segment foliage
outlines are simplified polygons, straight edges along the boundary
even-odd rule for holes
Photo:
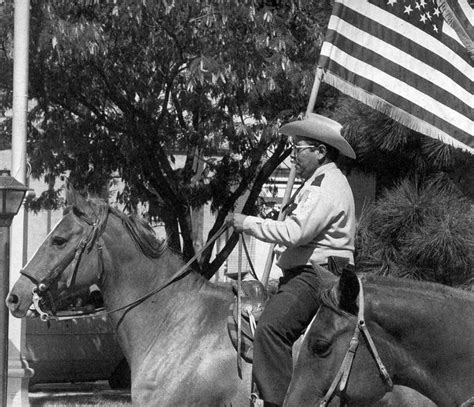
[[[189,211],[209,201],[217,216],[210,235],[217,231],[240,197],[245,194],[244,213],[252,213],[260,191],[266,179],[287,155],[286,141],[278,135],[278,125],[293,118],[305,110],[312,83],[323,32],[331,9],[330,1],[186,0],[150,2],[120,1],[93,2],[89,1],[31,0],[30,66],[30,96],[36,103],[29,116],[28,151],[34,177],[46,176],[51,190],[31,205],[36,209],[47,204],[49,198],[59,197],[57,187],[52,181],[67,173],[71,182],[77,187],[101,194],[113,174],[124,180],[125,186],[117,198],[131,211],[146,203],[149,218],[164,220],[171,245],[180,248],[188,259],[193,253],[193,224]],[[235,235],[211,264],[210,251],[202,257],[200,265],[208,277],[216,271],[236,241]],[[316,110],[326,112],[334,107],[337,93],[322,85]],[[178,153],[185,156],[184,166],[174,165]],[[11,91],[11,83],[1,83],[3,95]],[[13,1],[6,1],[3,8],[4,14],[10,12]],[[11,68],[11,58],[5,57],[0,63]],[[11,97],[1,103],[8,108]],[[2,39],[7,42],[9,33],[5,32]]]
[[[459,286],[474,277],[472,270],[474,262],[474,223],[473,210],[469,201],[448,183],[430,180],[424,182],[405,179],[393,189],[387,190],[373,206],[367,208],[360,222],[356,242],[356,261],[359,269],[387,275],[433,281],[449,285]]]
[[[464,194],[474,199],[474,188],[471,181],[467,179],[474,170],[474,156],[468,153],[416,132],[402,125],[383,114],[353,99],[343,98],[338,106],[334,116],[344,125],[344,135],[353,147],[357,156],[357,160],[344,163],[348,169],[357,169],[365,173],[375,174],[377,181],[377,194],[382,194],[385,188],[392,188],[403,179],[407,178],[411,179],[434,176],[442,172],[448,174],[452,181],[446,179],[447,183],[455,182]]]
[[[357,170],[376,176],[376,201],[365,209],[359,223],[356,239],[356,259],[359,269],[387,275],[435,281],[450,285],[462,285],[474,277],[471,270],[474,260],[473,248],[474,224],[470,201],[474,200],[474,156],[411,130],[380,113],[352,99],[346,98],[338,106],[335,115],[343,125],[344,134],[356,152],[357,160],[343,163],[347,170]]]
[[[255,213],[261,188],[272,172],[287,154],[286,141],[278,135],[278,125],[294,118],[306,108],[322,37],[331,8],[331,1],[297,1],[205,0],[142,2],[31,0],[30,93],[36,104],[29,117],[28,152],[35,177],[45,176],[49,188],[29,205],[34,210],[59,207],[61,194],[54,180],[66,173],[76,186],[101,195],[112,174],[126,182],[117,198],[131,212],[145,204],[148,219],[164,221],[171,244],[180,248],[188,259],[193,253],[197,229],[191,218],[191,211],[209,202],[217,217],[209,235],[218,230],[228,212],[245,196],[243,213]],[[472,263],[471,245],[466,255],[466,235],[459,219],[467,219],[466,206],[454,198],[461,195],[474,197],[474,189],[468,175],[474,173],[474,157],[413,131],[355,100],[338,98],[338,92],[321,84],[316,111],[333,117],[344,125],[344,134],[355,150],[358,160],[342,162],[347,170],[357,169],[376,176],[378,201],[362,221],[358,237],[358,257],[370,270],[380,267],[398,274],[407,264],[410,276],[457,283],[457,277],[448,277],[446,263],[460,253],[453,263],[457,275],[464,275],[466,265]],[[0,77],[0,110],[11,108],[11,81],[12,63],[11,42],[13,1],[7,1],[0,6],[1,34],[0,65],[7,74]],[[236,242],[235,235],[211,263],[209,250],[201,259],[199,266],[209,278],[218,269]],[[8,146],[11,123],[5,119],[0,125],[0,148]],[[185,155],[184,165],[174,165],[180,153]],[[448,189],[454,197],[445,197]],[[432,209],[419,212],[430,204]],[[438,253],[435,244],[443,248]]]

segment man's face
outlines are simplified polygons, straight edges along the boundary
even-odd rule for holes
[[[320,150],[316,146],[308,144],[308,142],[304,140],[296,138],[294,141],[293,148],[292,159],[294,160],[296,167],[296,175],[301,178],[305,180],[309,178],[320,165],[321,155]]]

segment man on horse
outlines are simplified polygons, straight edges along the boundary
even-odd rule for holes
[[[229,215],[227,222],[239,232],[243,232],[263,241],[277,244],[278,265],[283,272],[278,291],[269,301],[258,323],[254,343],[253,377],[265,406],[282,406],[291,378],[292,370],[292,347],[314,316],[320,304],[318,292],[325,275],[332,264],[353,263],[355,224],[354,198],[349,183],[335,162],[340,153],[354,159],[354,151],[341,134],[341,125],[335,121],[317,114],[310,114],[304,119],[282,126],[280,133],[293,137],[293,159],[296,166],[296,173],[304,181],[288,204],[282,209],[286,211],[286,218],[280,221],[236,214]]]

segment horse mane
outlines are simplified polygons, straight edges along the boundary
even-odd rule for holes
[[[376,275],[369,273],[363,273],[359,275],[364,285],[370,285],[392,289],[401,289],[414,291],[418,294],[422,294],[428,292],[432,292],[447,297],[453,297],[467,300],[474,301],[474,296],[468,291],[451,287],[437,283],[431,282]],[[339,307],[338,291],[337,289],[338,281],[336,281],[332,287],[321,291],[320,299],[321,303],[340,315],[348,317],[352,315]]]
[[[168,243],[167,239],[158,239],[155,232],[147,222],[141,218],[135,215],[127,215],[120,211],[109,206],[109,211],[120,219],[133,240],[145,256],[152,258],[160,258],[168,248]]]
[[[385,276],[381,276],[369,273],[359,274],[363,283],[386,287],[392,289],[397,288],[416,291],[417,293],[421,293],[429,291],[448,297],[456,297],[462,299],[469,299],[472,301],[474,298],[473,294],[469,291],[444,285],[439,283],[426,281],[400,278]]]

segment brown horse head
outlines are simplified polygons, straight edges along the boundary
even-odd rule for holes
[[[323,293],[321,300],[322,304],[305,335],[285,402],[286,406],[307,406],[336,406],[341,400],[351,406],[368,406],[381,399],[390,387],[392,378],[395,385],[410,387],[441,406],[460,405],[472,395],[472,384],[474,380],[474,349],[471,342],[474,335],[474,298],[472,294],[441,285],[366,275],[360,278],[360,286],[356,274],[345,272],[333,288]],[[358,327],[362,334],[354,341]]]
[[[20,271],[21,276],[12,289],[5,301],[13,316],[22,317],[26,315],[32,303],[34,289],[41,295],[48,295],[48,301],[53,303],[63,297],[69,296],[93,284],[98,282],[101,258],[100,235],[105,225],[108,208],[105,203],[96,203],[87,200],[68,185],[67,192],[67,201],[69,205],[64,211],[63,217],[46,238],[42,244],[24,268]]]
[[[321,400],[329,390],[345,356],[354,333],[354,329],[357,323],[359,284],[356,274],[345,270],[335,287],[324,293],[323,303],[305,334],[299,356],[294,371],[293,376],[285,403],[286,406],[302,406],[311,405],[318,406]],[[371,405],[383,397],[386,391],[385,386],[379,375],[378,369],[365,344],[361,344],[358,348],[352,364],[352,370],[343,395],[337,387],[334,393],[336,397],[329,405],[339,405],[339,398],[350,401],[349,405],[355,405],[366,406]]]

